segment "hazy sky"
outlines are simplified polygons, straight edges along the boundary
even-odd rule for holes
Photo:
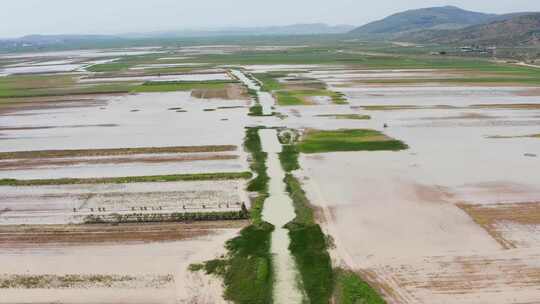
[[[29,34],[109,34],[131,32],[138,32],[231,26],[256,26],[322,22],[332,24],[345,24],[360,25],[402,10],[432,6],[455,5],[466,9],[494,13],[503,13],[521,11],[540,11],[540,0],[450,0],[444,1],[430,0],[257,0],[2,0],[0,15],[0,37],[14,37]]]

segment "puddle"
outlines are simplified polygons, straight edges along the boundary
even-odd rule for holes
[[[269,189],[270,196],[265,203],[263,214],[263,219],[277,227],[272,235],[271,251],[274,256],[274,266],[276,272],[274,298],[276,303],[302,303],[303,296],[297,284],[298,282],[299,274],[293,257],[288,249],[290,241],[288,230],[282,227],[295,218],[295,212],[292,201],[286,192],[284,183],[285,173],[282,168],[277,154],[281,151],[282,147],[277,138],[277,131],[268,129],[259,131],[263,148],[268,155],[267,163],[268,169],[268,175],[270,176]]]

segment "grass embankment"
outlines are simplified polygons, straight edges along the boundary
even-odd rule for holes
[[[391,138],[378,131],[365,129],[344,129],[346,130],[327,131],[313,130],[307,131],[297,146],[300,152],[305,153],[319,153],[345,151],[397,151],[406,149],[409,147],[402,142]]]
[[[249,182],[247,190],[251,192],[257,192],[258,196],[253,200],[250,215],[253,223],[242,230],[239,236],[227,242],[226,247],[228,251],[227,257],[220,259],[212,260],[202,264],[191,265],[190,269],[194,271],[204,270],[207,274],[219,275],[224,278],[225,291],[224,298],[237,304],[272,304],[273,284],[272,257],[270,252],[271,236],[274,226],[262,220],[262,210],[264,202],[268,196],[268,178],[266,163],[267,155],[262,149],[261,140],[258,133],[260,128],[247,128],[244,146],[251,155],[251,169],[257,176]]]
[[[248,211],[243,208],[238,211],[210,212],[161,213],[142,213],[120,214],[110,214],[104,215],[94,214],[86,216],[83,221],[86,224],[104,224],[108,223],[113,224],[153,223],[171,223],[188,222],[201,221],[205,222],[214,221],[223,221],[244,220],[248,219],[249,214]]]
[[[259,133],[260,128],[246,128],[246,135],[244,144],[246,149],[251,155],[250,169],[256,174],[255,178],[250,181],[248,185],[247,190],[251,192],[255,192],[259,193],[252,203],[251,212],[251,216],[254,224],[258,224],[262,223],[262,211],[264,202],[268,196],[268,187],[269,177],[267,173],[267,165],[266,167],[267,154],[263,151],[260,137],[258,131]]]
[[[493,139],[506,139],[525,138],[539,138],[540,140],[540,133],[538,134],[519,135],[509,136],[497,135],[493,136],[489,136],[486,138]]]
[[[13,159],[55,158],[74,157],[87,157],[110,156],[146,154],[182,153],[224,152],[236,151],[237,147],[233,145],[219,145],[214,146],[190,146],[168,147],[154,147],[132,148],[95,149],[63,150],[51,150],[31,151],[9,152],[0,152],[0,160]]]
[[[332,118],[336,119],[353,120],[370,120],[371,118],[372,117],[368,115],[354,114],[323,114],[321,115],[316,115],[316,117]]]
[[[283,145],[282,150],[283,151],[279,154],[279,158],[283,168],[286,172],[290,172],[299,169],[300,167],[298,159],[299,152],[296,146],[294,145]]]
[[[282,166],[287,173],[284,181],[286,185],[286,189],[292,200],[295,208],[296,218],[288,224],[289,234],[291,240],[289,249],[295,258],[301,277],[304,288],[309,299],[309,303],[318,303],[325,304],[329,303],[333,290],[333,273],[331,261],[328,251],[328,244],[326,238],[319,225],[315,223],[313,211],[300,183],[290,172],[299,168],[298,157],[299,153],[294,145],[284,145],[282,151],[279,155]]]
[[[190,266],[190,270],[195,271],[199,271],[203,270],[208,274],[218,275],[224,278],[225,291],[224,295],[225,299],[238,304],[272,304],[273,282],[272,259],[270,252],[271,234],[274,228],[271,224],[265,223],[255,225],[252,225],[242,230],[239,236],[227,242],[226,247],[228,250],[228,257],[224,259],[219,259],[208,261],[202,264],[195,264]]]
[[[376,304],[385,303],[376,291],[354,273],[332,268],[331,258],[328,252],[329,243],[320,226],[316,223],[313,209],[302,187],[301,182],[290,172],[300,168],[298,160],[299,153],[295,145],[284,145],[280,155],[281,164],[287,173],[285,178],[286,188],[294,204],[296,218],[287,225],[291,241],[289,248],[297,263],[301,276],[303,284],[309,299],[309,303],[315,303],[326,304],[330,303],[334,294],[333,302],[338,304],[349,303],[359,303]]]
[[[318,97],[330,97],[334,104],[347,104],[347,100],[342,93],[331,91],[326,89],[324,83],[321,83],[322,88],[317,87],[311,88],[307,85],[301,89],[298,88],[298,84],[296,84],[296,88],[289,87],[289,85],[282,83],[277,79],[286,77],[288,73],[277,73],[259,73],[254,75],[262,84],[262,90],[273,93],[279,105],[284,106],[305,105],[314,104],[309,98]]]
[[[6,179],[0,179],[0,186],[33,186],[56,185],[87,184],[113,184],[136,183],[174,182],[179,181],[197,181],[220,180],[243,179],[248,179],[252,177],[252,172],[233,172],[231,173],[213,173],[191,174],[168,175],[148,176],[119,177],[105,178],[73,178],[51,179],[38,179],[28,180]]]
[[[203,90],[225,90],[227,85],[239,83],[237,81],[227,80],[213,80],[211,81],[182,81],[160,82],[147,82],[141,85],[134,88],[131,92],[136,93],[168,92],[180,91]]]
[[[247,88],[248,95],[249,95],[254,103],[254,105],[250,107],[248,116],[264,116],[263,113],[263,108],[260,102],[257,90]]]

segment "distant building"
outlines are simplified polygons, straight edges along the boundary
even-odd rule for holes
[[[472,45],[474,46],[463,46],[459,48],[461,52],[466,53],[486,54],[495,54],[496,52],[496,47],[492,46],[493,47],[488,47],[478,46]]]

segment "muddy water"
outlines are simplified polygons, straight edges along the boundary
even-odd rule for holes
[[[276,130],[261,130],[259,133],[262,141],[263,149],[268,155],[267,163],[270,180],[269,189],[270,197],[266,200],[262,218],[276,227],[272,235],[271,251],[274,257],[274,266],[276,274],[274,292],[274,297],[275,303],[302,303],[303,296],[298,285],[299,279],[299,274],[296,268],[295,261],[288,248],[290,243],[288,230],[282,227],[295,218],[295,212],[292,201],[286,192],[284,183],[285,173],[282,168],[279,160],[278,155],[282,148],[277,138]]]
[[[142,81],[162,82],[175,81],[203,81],[226,80],[230,80],[230,77],[225,73],[209,73],[207,74],[185,74],[173,75],[151,76],[143,76],[121,77],[94,78],[81,79],[80,83],[91,83],[114,82]]]
[[[272,115],[273,110],[272,109],[276,103],[275,99],[270,93],[266,92],[262,92],[259,84],[245,76],[241,71],[235,70],[231,70],[232,74],[242,81],[249,89],[256,90],[258,95],[259,101],[263,108],[263,115]]]

